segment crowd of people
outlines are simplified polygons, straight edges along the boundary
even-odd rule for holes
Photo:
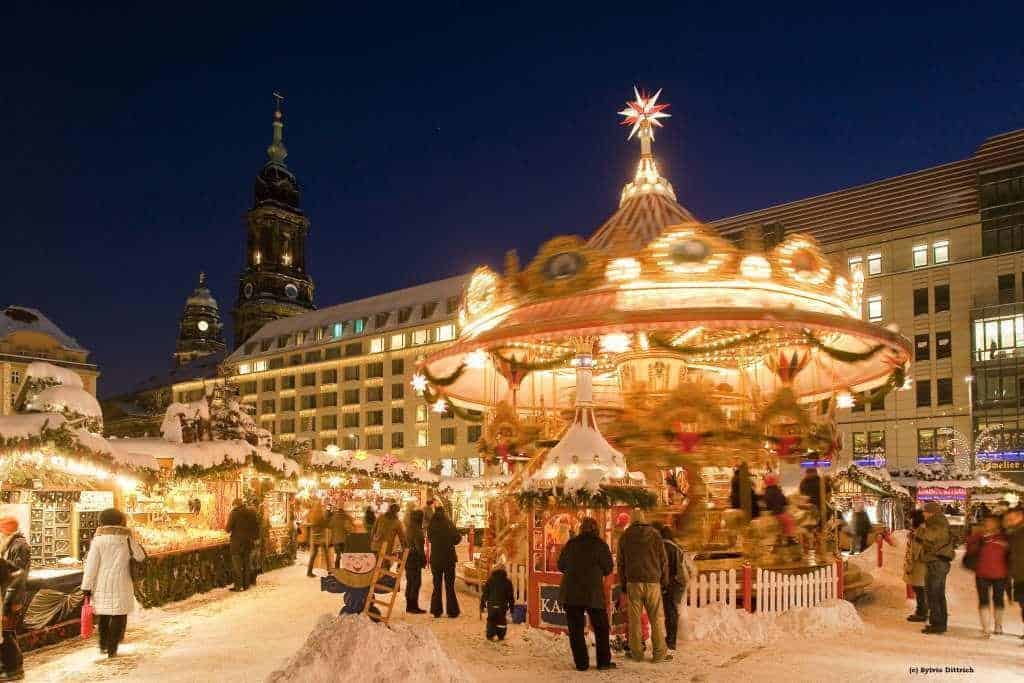
[[[981,520],[981,528],[967,537],[962,565],[974,573],[978,600],[978,614],[982,635],[1002,634],[1004,609],[1013,586],[1013,599],[1019,603],[1024,621],[1024,507],[1013,507],[1000,514],[988,510]],[[946,594],[946,580],[955,557],[956,543],[943,507],[938,502],[928,502],[921,508],[914,511],[911,520],[912,527],[904,562],[904,580],[913,588],[917,608],[906,620],[913,622],[927,622],[921,632],[928,634],[943,634],[948,629],[948,612]]]

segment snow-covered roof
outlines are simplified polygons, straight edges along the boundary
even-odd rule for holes
[[[84,385],[80,376],[74,371],[43,361],[34,361],[27,366],[26,371],[26,380],[34,379],[52,382],[67,387],[82,389]]]
[[[44,427],[55,430],[60,428],[67,422],[62,415],[49,413],[29,413],[4,416],[0,416],[0,438],[7,440],[16,439],[24,439],[41,434]]]
[[[25,409],[49,413],[60,412],[65,410],[90,418],[102,419],[102,411],[96,398],[83,389],[71,386],[53,386],[43,390],[26,403]]]
[[[854,464],[850,464],[847,468],[836,473],[834,476],[841,477],[861,478],[869,481],[873,480],[878,485],[884,488],[890,488],[893,492],[910,497],[910,492],[893,478],[887,470],[881,468],[869,467],[865,467]]]
[[[76,339],[67,334],[41,312],[39,310],[27,307],[11,305],[4,309],[0,317],[0,339],[19,331],[31,331],[45,334],[53,338],[63,347],[69,350],[87,352]]]
[[[436,484],[442,480],[440,476],[412,463],[402,462],[396,457],[390,454],[376,455],[361,451],[333,450],[327,451],[312,451],[310,458],[310,466],[335,469],[382,476],[391,476],[395,478],[412,480],[425,484]]]
[[[296,333],[354,320],[367,319],[366,325],[361,333],[316,341],[313,334],[308,335],[304,345],[315,345],[377,334],[383,331],[391,331],[407,327],[454,319],[456,314],[447,312],[446,299],[460,296],[469,280],[470,275],[460,275],[321,309],[272,321],[260,328],[245,344],[234,351],[227,359],[228,363],[269,353],[279,352],[281,348],[274,348],[265,352],[259,350],[258,342]],[[388,312],[387,322],[379,327],[375,325],[375,315]],[[408,320],[398,323],[398,310],[411,308]],[[436,304],[428,315],[424,317],[424,304]],[[286,349],[295,347],[293,338]],[[246,348],[255,349],[246,354]]]
[[[112,454],[116,461],[138,467],[156,467],[156,458],[168,458],[173,460],[175,466],[210,468],[227,462],[241,465],[247,463],[249,455],[255,455],[287,476],[299,473],[301,468],[294,460],[278,453],[254,446],[243,440],[220,440],[195,442],[186,444],[169,442],[160,438],[124,438],[111,440]]]
[[[495,475],[493,476],[469,477],[452,477],[444,476],[440,477],[440,482],[437,489],[444,492],[449,490],[465,492],[477,489],[489,489],[498,488],[506,485],[511,481],[512,477],[508,475]]]

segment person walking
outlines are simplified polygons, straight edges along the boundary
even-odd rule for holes
[[[1022,620],[1024,620],[1024,508],[1017,506],[1008,510],[1004,515],[1003,521],[1009,545],[1009,557],[1008,574],[1014,584],[1014,596],[1021,609]]]
[[[127,616],[135,607],[134,587],[131,574],[131,559],[142,563],[146,558],[146,553],[127,527],[125,515],[112,507],[100,512],[99,524],[88,550],[80,589],[86,597],[91,599],[94,613],[97,617],[101,652],[105,652],[109,658],[115,657],[126,630]]]
[[[368,506],[364,509],[363,519],[364,531],[367,535],[371,534],[376,521],[376,515],[372,507]]]
[[[925,586],[926,566],[923,560],[923,547],[920,537],[919,530],[924,523],[924,514],[919,510],[914,510],[911,519],[912,528],[909,533],[906,545],[904,561],[904,580],[913,590],[916,601],[916,607],[915,612],[907,617],[907,621],[914,622],[926,622],[928,618],[928,604]]]
[[[651,625],[653,656],[653,662],[671,661],[672,655],[668,654],[665,638],[662,598],[662,589],[668,586],[669,576],[667,554],[660,534],[646,521],[643,511],[638,508],[631,513],[631,523],[620,539],[617,560],[620,584],[629,601],[628,628],[630,657],[636,660],[642,660],[643,644],[641,637],[641,615],[646,610]]]
[[[20,622],[27,600],[27,581],[31,563],[31,549],[24,535],[20,532],[18,518],[11,516],[0,517],[0,557],[11,565],[8,569],[14,570],[8,581],[3,597],[2,626],[2,644],[0,644],[0,663],[2,670],[0,681],[22,680],[24,678],[22,653],[18,644],[16,630]]]
[[[254,545],[259,537],[259,519],[253,512],[244,506],[242,499],[235,499],[226,523],[225,529],[230,536],[229,550],[234,579],[234,587],[230,590],[237,592],[248,589],[252,577],[251,568],[251,556]]]
[[[322,503],[317,497],[313,503],[308,513],[306,522],[309,530],[309,538],[310,552],[307,570],[307,577],[314,577],[313,570],[318,553],[322,552],[326,567],[330,567],[330,550],[328,546],[328,538],[327,521]]]
[[[343,507],[339,504],[331,513],[328,520],[328,527],[330,538],[330,542],[333,548],[335,554],[334,561],[334,569],[340,568],[341,556],[345,550],[347,534],[352,529],[352,520],[350,515],[345,511]]]
[[[426,563],[426,558],[424,546],[423,511],[416,509],[411,512],[408,526],[405,530],[406,535],[405,544],[409,549],[409,553],[406,563],[406,587],[405,591],[406,603],[406,612],[413,614],[423,614],[427,612],[417,605],[422,581],[422,570]]]
[[[431,546],[430,564],[433,578],[433,587],[430,610],[435,619],[440,617],[446,606],[448,618],[456,618],[461,614],[455,589],[455,570],[457,562],[456,546],[460,543],[462,538],[460,533],[449,519],[443,507],[438,504],[431,518],[428,529],[428,536]],[[444,594],[442,600],[442,589]]]
[[[975,572],[975,581],[979,603],[979,618],[983,637],[990,637],[990,616],[992,625],[991,632],[998,635],[1003,633],[1004,594],[1007,587],[1009,547],[1009,540],[1002,530],[999,518],[991,515],[983,519],[983,530],[969,536],[966,543],[967,547],[964,557],[964,565]]]
[[[852,554],[856,554],[862,552],[868,548],[868,539],[872,526],[870,518],[864,509],[863,502],[857,500],[854,504],[854,510],[851,521],[852,533],[851,540],[851,544],[855,544],[855,547],[851,547]]]
[[[667,556],[669,578],[668,583],[662,590],[662,599],[665,618],[665,637],[668,650],[675,651],[677,639],[679,612],[681,602],[685,593],[690,572],[690,568],[685,553],[675,540],[675,531],[668,525],[659,528]]]
[[[514,606],[515,600],[514,587],[509,578],[504,564],[499,562],[492,570],[487,580],[481,588],[480,605],[480,612],[486,611],[486,626],[485,635],[488,641],[496,640],[501,641],[505,639],[507,631],[507,616]]]
[[[391,503],[386,513],[377,519],[372,529],[370,543],[372,552],[379,554],[389,555],[396,545],[400,545],[406,534],[398,517],[399,507],[398,503]]]
[[[941,634],[946,632],[948,616],[945,589],[946,580],[954,554],[954,547],[949,525],[940,505],[934,501],[930,501],[924,507],[923,511],[925,522],[920,529],[920,537],[922,545],[922,560],[927,568],[925,580],[928,603],[929,623],[921,632],[928,634]]]
[[[563,574],[559,590],[559,600],[566,614],[570,646],[576,670],[583,671],[589,669],[589,655],[585,639],[585,625],[588,617],[595,637],[597,670],[604,670],[617,668],[611,660],[610,625],[603,579],[613,572],[613,561],[609,546],[599,535],[599,528],[595,519],[587,517],[580,521],[579,533],[568,541],[562,549],[558,559],[558,568]]]

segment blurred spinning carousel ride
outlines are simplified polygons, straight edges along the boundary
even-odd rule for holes
[[[473,273],[461,303],[459,339],[423,361],[413,385],[437,411],[451,411],[469,419],[480,410],[487,425],[481,447],[487,462],[514,475],[492,512],[484,550],[511,560],[543,544],[535,530],[554,519],[553,538],[566,535],[564,511],[644,507],[680,531],[691,549],[757,558],[761,565],[793,560],[784,549],[809,545],[779,539],[815,525],[819,514],[793,496],[796,528],[781,529],[773,515],[751,521],[749,475],[797,471],[802,460],[829,461],[842,448],[833,418],[835,406],[862,392],[877,393],[902,388],[911,344],[897,332],[862,319],[863,275],[829,262],[811,237],[793,233],[766,249],[759,228],[750,229],[739,246],[723,238],[677,203],[671,184],[659,174],[651,149],[654,129],[665,115],[656,98],[639,94],[624,113],[642,145],[635,181],[625,185],[619,210],[588,240],[564,235],[548,241],[523,270],[514,252],[507,255],[504,275],[482,266]],[[603,515],[611,538],[620,512]],[[529,509],[561,512],[531,519]]]

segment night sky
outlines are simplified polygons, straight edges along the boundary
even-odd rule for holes
[[[654,151],[684,206],[708,220],[964,158],[987,136],[1024,126],[1024,53],[1020,4],[870,10],[857,5],[856,13],[823,15],[827,2],[786,11],[773,4],[710,3],[711,9],[684,8],[680,2],[624,3],[495,8],[489,3],[332,3],[330,10],[300,4],[146,3],[139,9],[98,9],[91,3],[43,10],[35,2],[5,7],[0,120],[3,131],[0,303],[38,307],[93,352],[106,396],[168,366],[184,301],[204,269],[225,314],[233,307],[246,239],[242,215],[251,206],[253,179],[267,157],[274,89],[285,93],[285,139],[312,223],[309,258],[318,305],[324,306],[464,272],[485,261],[498,266],[506,249],[518,248],[525,263],[542,241],[561,233],[589,234],[614,208],[639,152],[615,116],[636,84],[662,89],[674,115],[658,133]]]

